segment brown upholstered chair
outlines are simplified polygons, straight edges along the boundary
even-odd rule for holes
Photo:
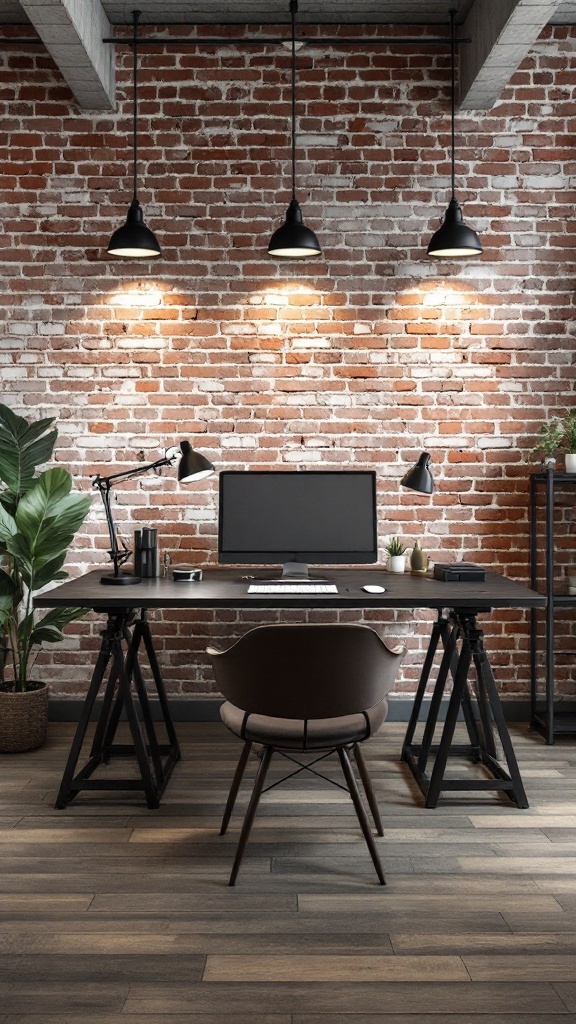
[[[291,752],[318,752],[318,756],[310,765],[336,751],[359,822],[381,884],[386,884],[381,864],[348,753],[353,751],[378,834],[384,835],[374,792],[359,744],[377,731],[386,717],[388,708],[387,696],[392,688],[405,648],[390,649],[371,628],[359,625],[312,625],[286,624],[260,626],[251,630],[224,652],[209,646],[216,682],[226,701],[221,708],[222,721],[244,743],[224,813],[220,834],[226,831],[253,742],[263,746],[260,764],[243,824],[229,883],[234,885],[247,843],[272,756],[276,751],[305,767]]]

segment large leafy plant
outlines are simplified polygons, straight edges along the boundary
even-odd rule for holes
[[[57,436],[53,419],[41,419],[31,424],[0,403],[0,633],[4,633],[13,664],[15,691],[22,692],[36,685],[28,678],[33,648],[44,642],[52,643],[63,640],[62,628],[69,622],[83,614],[84,610],[52,609],[39,619],[33,608],[33,595],[48,584],[66,578],[67,574],[62,568],[71,542],[86,516],[92,499],[71,493],[72,479],[68,470],[58,467],[37,473],[38,467],[50,460]]]

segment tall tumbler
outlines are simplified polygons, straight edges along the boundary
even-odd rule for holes
[[[159,553],[156,528],[144,528],[134,532],[134,569],[135,575],[145,578],[151,578],[158,577],[160,573]]]

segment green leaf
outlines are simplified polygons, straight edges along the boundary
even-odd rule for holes
[[[0,567],[0,598],[9,598],[12,600],[18,591],[17,585],[10,574]]]
[[[53,418],[40,420],[30,425],[24,418],[14,413],[6,406],[0,403],[0,478],[12,492],[18,495],[25,493],[32,486],[36,469],[51,458],[58,431],[49,429],[54,422]]]
[[[68,573],[60,571],[66,557],[65,551],[56,557],[45,561],[37,559],[35,563],[34,580],[34,590],[36,591],[41,589],[49,583],[55,580],[67,578]]]
[[[5,544],[8,537],[13,536],[17,531],[17,527],[15,519],[6,510],[3,505],[0,504],[0,545]]]
[[[14,516],[18,503],[19,498],[14,492],[8,489],[6,489],[0,493],[0,503],[6,512],[12,516]]]
[[[90,610],[85,608],[77,609],[58,608],[50,610],[36,625],[32,631],[29,641],[33,644],[44,642],[58,642],[63,639],[62,630],[69,623],[79,618]]]
[[[13,600],[8,596],[0,596],[0,631],[4,631],[5,628],[13,613]]]
[[[36,626],[55,625],[61,630],[64,626],[85,614],[91,609],[84,608],[80,609],[76,608],[72,609],[68,608],[57,608],[49,610],[37,623]]]
[[[83,522],[91,503],[91,498],[70,494],[72,480],[68,471],[62,468],[54,468],[42,473],[33,486],[21,499],[15,518],[21,540],[19,547],[21,556],[31,560],[38,556],[48,559],[65,553],[75,534]]]
[[[54,627],[36,627],[32,632],[30,638],[30,643],[34,644],[47,643],[52,643],[61,642],[63,639],[63,635],[61,631]]]

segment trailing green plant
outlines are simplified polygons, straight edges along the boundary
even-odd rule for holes
[[[559,417],[555,417],[543,424],[539,429],[537,442],[529,453],[530,457],[554,457],[563,443],[565,435],[565,426],[563,421]]]
[[[564,432],[563,437],[562,446],[566,452],[572,454],[576,453],[576,410],[568,413],[563,421],[563,428]]]
[[[52,609],[38,619],[33,607],[34,595],[51,582],[65,579],[68,574],[62,569],[70,543],[86,517],[92,499],[71,493],[72,477],[67,469],[56,467],[37,473],[38,466],[50,461],[57,436],[53,419],[42,419],[31,423],[0,403],[0,633],[5,635],[13,669],[15,692],[23,692],[36,686],[29,678],[33,648],[43,643],[54,643],[63,640],[62,630],[66,624],[84,614],[86,609]]]
[[[394,536],[389,541],[385,549],[391,557],[400,556],[406,552],[406,547],[398,536]]]

